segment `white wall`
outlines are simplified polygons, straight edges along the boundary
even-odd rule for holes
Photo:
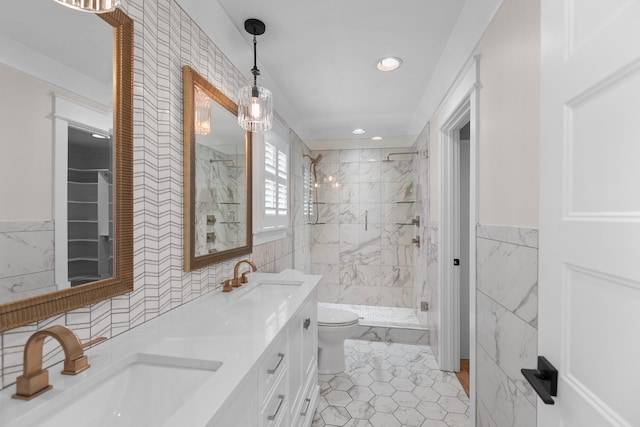
[[[538,227],[538,172],[540,41],[539,20],[539,1],[513,0],[505,3],[476,50],[480,56],[479,125],[479,184],[478,189],[479,211],[479,223],[515,226]]]
[[[6,66],[0,65],[0,91],[2,98],[0,105],[1,152],[0,165],[0,221],[52,220],[52,162],[53,151],[52,142],[53,128],[51,115],[53,102],[51,96],[52,86]]]
[[[53,94],[55,93],[102,112],[111,112],[111,107],[80,96],[72,92],[8,66],[0,64],[0,91],[2,98],[0,105],[0,140],[2,156],[0,156],[0,221],[52,220],[53,182]]]

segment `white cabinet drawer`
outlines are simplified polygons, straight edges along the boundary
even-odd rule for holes
[[[286,371],[288,362],[288,357],[286,353],[286,334],[280,334],[269,348],[265,352],[258,366],[258,370],[260,397],[260,402],[263,402],[276,380]]]
[[[289,401],[288,403],[287,390],[287,383],[284,375],[278,378],[273,388],[269,393],[266,401],[262,408],[261,415],[261,425],[264,427],[274,427],[287,425],[287,416]]]

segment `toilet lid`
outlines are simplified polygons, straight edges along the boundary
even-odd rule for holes
[[[357,314],[346,310],[339,309],[335,309],[323,307],[318,307],[317,313],[318,319],[318,324],[328,326],[345,326],[354,324],[358,323],[358,318],[359,318]]]

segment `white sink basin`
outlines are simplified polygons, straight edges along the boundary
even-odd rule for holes
[[[72,394],[78,396],[67,403],[58,405],[59,409],[52,411],[37,425],[45,427],[62,426],[160,426],[194,393],[219,369],[222,363],[214,361],[138,353],[119,364],[83,382],[78,386],[83,390],[74,389]]]
[[[274,286],[278,285],[285,286],[300,286],[305,282],[299,281],[277,280],[263,280],[257,285],[263,285]]]
[[[303,283],[301,282],[263,281],[248,289],[238,297],[241,299],[250,299],[254,301],[263,301],[267,302],[282,298],[287,299],[294,295],[297,291],[297,287]]]

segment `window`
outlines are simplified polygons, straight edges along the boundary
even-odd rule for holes
[[[261,243],[285,237],[289,224],[289,159],[288,128],[274,120],[274,126],[271,130],[263,134],[253,133],[254,161],[254,182],[253,186],[255,195],[254,212],[254,243]]]

